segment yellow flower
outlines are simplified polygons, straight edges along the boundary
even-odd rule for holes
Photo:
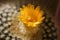
[[[20,12],[18,16],[18,20],[21,21],[25,24],[27,25],[25,26],[32,27],[36,27],[38,24],[42,23],[42,22],[45,17],[42,17],[44,13],[41,9],[40,11],[40,7],[38,5],[35,9],[34,5],[30,4],[26,5],[28,6],[23,5],[23,8],[20,8]]]

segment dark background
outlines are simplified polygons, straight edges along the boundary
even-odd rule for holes
[[[20,6],[23,4],[26,4],[31,3],[36,5],[40,5],[43,10],[45,10],[50,13],[50,14],[55,15],[57,6],[58,0],[0,0],[0,3],[4,3],[8,1],[11,2],[15,2],[16,3],[20,2],[21,5]]]

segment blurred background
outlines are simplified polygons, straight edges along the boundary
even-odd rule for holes
[[[6,3],[7,1],[10,2],[15,2],[15,4],[20,3],[19,5],[21,6],[22,4],[26,4],[31,3],[37,5],[37,4],[41,6],[44,10],[48,11],[50,14],[55,15],[57,6],[58,0],[0,0],[0,3]]]

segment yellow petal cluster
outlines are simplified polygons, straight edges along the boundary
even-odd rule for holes
[[[41,11],[39,6],[38,5],[35,9],[34,5],[30,4],[29,3],[26,7],[24,4],[22,8],[20,8],[20,12],[18,16],[18,20],[23,22],[23,23],[27,25],[25,26],[31,27],[35,27],[39,24],[43,22],[41,21],[43,21],[45,17],[43,17],[44,12],[42,10]]]

